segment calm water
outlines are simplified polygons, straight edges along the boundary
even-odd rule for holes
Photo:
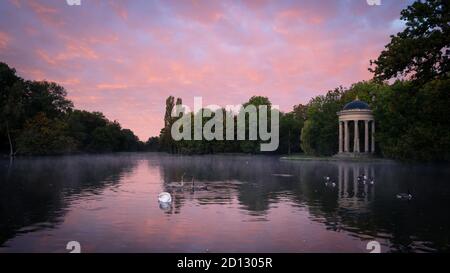
[[[80,242],[83,252],[356,252],[366,252],[367,241],[378,240],[383,252],[429,252],[450,250],[450,167],[443,165],[438,166],[391,163],[357,163],[282,161],[275,157],[255,156],[201,156],[187,157],[148,153],[144,154],[129,154],[18,159],[9,167],[9,161],[0,161],[0,252],[67,252],[66,243],[73,240]],[[173,192],[173,205],[168,208],[159,207],[157,194],[167,189],[168,183],[180,181],[184,173],[184,181],[194,180],[208,186],[206,191]],[[359,183],[355,177],[364,174],[375,178],[374,185]],[[410,191],[414,196],[411,201],[397,200],[396,193]],[[323,176],[330,176],[336,186],[325,186]]]

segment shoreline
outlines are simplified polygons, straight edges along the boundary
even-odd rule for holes
[[[339,162],[385,162],[398,163],[399,161],[391,159],[376,157],[343,157],[325,156],[321,157],[321,156],[296,155],[289,155],[287,156],[282,156],[281,155],[280,160],[292,161],[318,161]]]
[[[369,162],[378,163],[400,163],[423,164],[445,164],[448,162],[435,162],[413,161],[405,161],[386,158],[378,157],[346,157],[324,156],[311,156],[303,154],[294,154],[290,155],[282,154],[262,154],[240,153],[224,153],[202,154],[173,154],[163,151],[122,151],[120,152],[92,153],[76,153],[58,154],[36,155],[17,155],[12,158],[4,154],[0,154],[0,160],[5,161],[13,161],[17,159],[46,158],[86,156],[98,156],[134,154],[157,154],[184,157],[207,156],[225,156],[229,157],[238,156],[257,156],[276,157],[280,160],[285,161],[311,161],[334,162],[362,162],[371,163]]]

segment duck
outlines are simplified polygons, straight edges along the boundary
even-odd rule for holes
[[[171,194],[167,192],[161,192],[158,196],[158,201],[161,203],[171,203],[172,199]]]
[[[173,182],[167,183],[167,186],[171,188],[183,188],[184,186],[184,179],[185,173],[183,173],[181,177],[181,181],[179,182]]]
[[[279,173],[276,173],[272,174],[272,176],[285,177],[290,177],[294,176],[291,174]]]
[[[202,184],[198,185],[195,185],[194,178],[193,176],[192,180],[191,189],[192,191],[196,191],[196,190],[198,191],[207,190],[207,186]]]
[[[397,199],[406,200],[411,200],[413,196],[409,193],[398,193],[396,196]]]

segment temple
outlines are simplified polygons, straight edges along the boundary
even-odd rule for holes
[[[372,110],[367,103],[356,98],[355,100],[345,105],[343,109],[337,113],[339,120],[339,151],[337,155],[345,157],[370,156],[375,152],[375,140],[374,136],[375,130],[375,122]],[[359,129],[363,127],[363,130]]]

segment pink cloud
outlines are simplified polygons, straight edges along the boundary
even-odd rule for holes
[[[109,90],[122,89],[126,89],[129,87],[125,84],[113,84],[103,83],[105,84],[100,84],[96,85],[96,88],[100,90]]]
[[[9,2],[11,2],[15,7],[20,8],[21,7],[20,0],[9,0]]]
[[[0,50],[2,49],[6,49],[10,41],[10,37],[7,33],[3,32],[0,32]]]
[[[52,6],[45,4],[44,4],[39,1],[27,1],[26,3],[30,6],[31,10],[38,15],[38,16],[46,25],[55,27],[58,26],[64,25],[64,19],[65,18],[61,17],[61,12],[56,8]]]

